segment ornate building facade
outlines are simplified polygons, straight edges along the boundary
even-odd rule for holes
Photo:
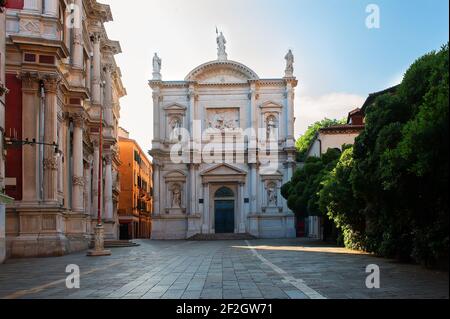
[[[10,199],[4,194],[5,181],[4,176],[4,143],[5,121],[5,96],[7,92],[5,81],[5,39],[6,35],[5,30],[6,22],[4,8],[5,10],[5,1],[0,1],[0,264],[4,261],[6,254],[5,212],[6,204]]]
[[[140,238],[143,239],[149,239],[151,235],[151,218],[153,207],[152,194],[153,190],[152,171],[152,164],[137,142],[129,137],[129,132],[121,128],[119,130],[120,169],[120,175],[121,191],[119,197],[119,206],[120,236],[120,240],[127,240]]]
[[[87,249],[93,236],[97,213],[97,197],[100,191],[106,239],[118,239],[118,220],[117,209],[120,186],[118,175],[118,125],[120,108],[119,99],[126,94],[114,56],[122,51],[119,43],[109,39],[103,24],[112,20],[110,7],[93,0],[9,0],[6,16],[6,85],[10,91],[6,98],[6,125],[5,129],[7,148],[5,180],[6,193],[14,199],[14,203],[7,206],[6,220],[7,254],[12,257],[54,256]],[[103,149],[99,148],[100,114],[103,114]],[[103,155],[103,179],[98,183],[100,150]]]
[[[163,81],[161,74],[161,59],[155,54],[153,61],[153,79],[149,82],[153,91],[154,135],[152,151],[154,171],[154,209],[152,233],[152,239],[183,239],[195,236],[229,233],[248,234],[262,238],[287,238],[295,236],[295,218],[281,195],[280,187],[291,179],[295,165],[294,112],[294,90],[298,83],[293,74],[294,58],[290,50],[286,57],[285,77],[276,79],[262,79],[250,68],[238,62],[229,60],[225,49],[226,41],[222,33],[217,35],[218,52],[217,59],[201,65],[188,74],[183,81]]]

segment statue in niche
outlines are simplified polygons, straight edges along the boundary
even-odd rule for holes
[[[275,133],[276,133],[277,123],[276,117],[272,115],[271,115],[267,117],[266,122],[266,131],[267,139],[271,139],[276,138]]]
[[[268,186],[267,190],[268,206],[271,207],[276,207],[278,204],[277,188],[275,184],[274,185],[273,183]]]
[[[285,76],[287,77],[291,77],[293,76],[294,68],[293,63],[294,65],[294,56],[291,49],[290,49],[285,57],[286,61],[286,65]]]
[[[171,132],[172,135],[178,135],[179,133],[179,129],[183,128],[182,127],[182,123],[179,117],[174,117],[170,119],[169,124],[169,125]]]
[[[172,189],[172,208],[179,209],[181,208],[182,202],[181,193],[181,189],[179,185],[174,185]]]

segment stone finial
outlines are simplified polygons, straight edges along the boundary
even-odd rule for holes
[[[293,67],[294,61],[294,56],[291,49],[290,49],[285,57],[286,63],[285,77],[293,77],[294,69],[294,65]]]
[[[157,54],[156,52],[153,58],[153,80],[156,81],[161,80],[162,78],[161,73],[162,61]]]

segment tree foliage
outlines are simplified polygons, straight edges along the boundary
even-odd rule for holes
[[[325,119],[315,123],[308,128],[304,135],[299,138],[296,143],[296,147],[298,152],[297,161],[299,162],[303,162],[306,160],[306,156],[309,149],[316,135],[320,129],[329,127],[337,125],[345,124],[346,120]]]
[[[336,168],[325,182],[320,197],[320,204],[343,232],[347,246],[360,247],[384,256],[415,260],[427,264],[435,264],[439,261],[448,260],[449,239],[448,200],[448,166],[449,162],[448,101],[448,44],[441,51],[428,54],[416,61],[407,72],[403,81],[395,94],[386,94],[379,97],[366,111],[366,129],[357,139],[352,153],[345,152]]]
[[[340,151],[335,149],[331,149],[320,158],[312,157],[307,159],[303,167],[295,172],[291,181],[282,187],[282,196],[287,199],[289,208],[296,213],[299,218],[304,218],[308,216],[313,216],[322,215],[318,205],[319,201],[319,192],[322,186],[322,181],[326,175],[334,168],[340,156]]]

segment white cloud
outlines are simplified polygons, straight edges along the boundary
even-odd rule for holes
[[[336,119],[340,119],[346,117],[351,110],[362,106],[366,99],[366,97],[353,94],[343,93],[330,93],[318,97],[308,96],[304,96],[300,94],[297,94],[295,108],[296,123],[295,124],[295,132],[297,137],[304,133],[310,125],[325,118]]]

